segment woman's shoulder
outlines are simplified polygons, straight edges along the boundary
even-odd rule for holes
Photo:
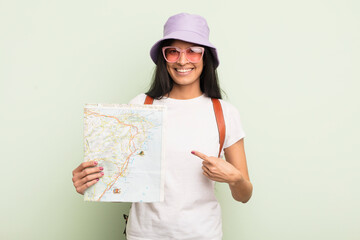
[[[146,96],[146,94],[144,93],[140,93],[142,94],[139,94],[129,101],[129,104],[143,104],[145,100]]]
[[[239,114],[239,112],[237,108],[238,107],[236,107],[231,103],[225,100],[221,99],[218,100],[220,101],[223,111],[223,113],[227,115],[238,114]]]
[[[239,140],[245,137],[246,136],[242,123],[242,119],[240,115],[240,113],[237,107],[233,104],[229,102],[224,100],[220,100],[222,106],[223,112],[226,128],[226,135],[225,139],[224,148],[226,148],[230,146]]]

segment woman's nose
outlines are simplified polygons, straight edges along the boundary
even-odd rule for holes
[[[188,63],[188,61],[185,54],[187,54],[185,52],[181,52],[180,55],[179,60],[178,58],[178,63],[181,65],[186,65],[184,64]]]

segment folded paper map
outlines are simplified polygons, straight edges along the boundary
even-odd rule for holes
[[[99,166],[103,167],[104,176],[100,178],[98,182],[85,191],[84,196],[84,201],[127,202],[156,202],[163,201],[164,197],[164,150],[163,146],[164,140],[164,124],[166,107],[157,105],[137,105],[115,104],[85,104],[84,111],[84,161],[97,161]]]

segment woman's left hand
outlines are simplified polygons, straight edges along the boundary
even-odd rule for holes
[[[231,164],[223,159],[206,155],[202,153],[195,151],[190,152],[203,160],[202,164],[203,174],[210,179],[218,182],[233,183],[238,182],[243,180],[244,178],[240,171]]]

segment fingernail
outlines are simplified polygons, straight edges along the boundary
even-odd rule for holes
[[[99,167],[100,170],[103,170],[103,167]]]
[[[99,178],[95,179],[98,181],[99,181]]]
[[[193,151],[190,152],[193,154],[195,154],[195,152]]]
[[[97,163],[98,162],[94,161],[94,165],[97,165]]]
[[[104,175],[103,171],[102,173],[101,171],[101,175]]]

